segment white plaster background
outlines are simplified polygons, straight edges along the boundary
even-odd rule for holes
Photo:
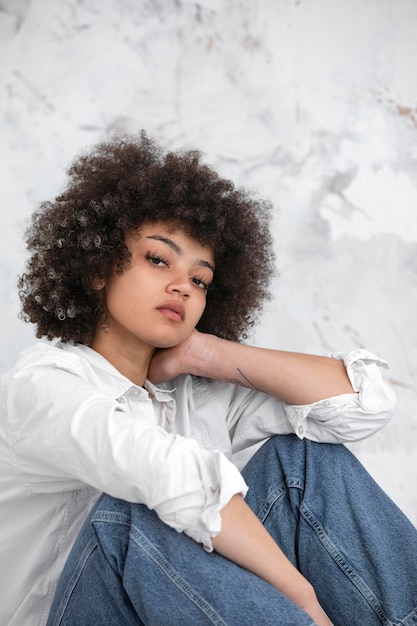
[[[365,346],[391,361],[389,376],[400,400],[394,419],[382,432],[352,449],[417,526],[417,417],[417,332],[417,2],[413,0],[223,0],[0,0],[0,84],[1,88],[0,143],[0,370],[11,366],[19,350],[33,340],[32,329],[19,321],[15,279],[23,266],[22,225],[38,201],[52,197],[62,185],[64,168],[79,150],[118,131],[134,131],[144,128],[167,147],[197,147],[221,173],[271,199],[275,207],[274,224],[280,276],[273,288],[275,296],[254,339],[263,346],[320,353]]]

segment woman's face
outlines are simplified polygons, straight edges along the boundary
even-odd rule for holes
[[[205,309],[207,290],[213,279],[214,271],[213,252],[192,239],[179,228],[173,228],[163,222],[145,224],[137,234],[127,236],[126,243],[131,253],[131,266],[120,274],[114,273],[104,287],[105,301],[107,312],[107,329],[105,334],[100,334],[100,344],[104,340],[111,343],[114,349],[126,349],[167,348],[179,344],[193,331]]]

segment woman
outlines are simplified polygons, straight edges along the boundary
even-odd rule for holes
[[[14,369],[2,379],[1,505],[6,513],[1,564],[4,584],[9,590],[1,610],[7,624],[133,624],[162,625],[237,624],[359,625],[417,623],[416,531],[341,443],[368,436],[384,424],[396,401],[380,375],[385,363],[364,349],[330,358],[258,348],[241,343],[266,297],[274,260],[268,227],[269,207],[204,166],[196,152],[166,154],[143,133],[138,137],[115,139],[78,158],[70,168],[68,188],[52,202],[41,204],[28,233],[29,261],[19,284],[25,319],[37,325],[37,335],[55,342],[39,342],[22,353]]]

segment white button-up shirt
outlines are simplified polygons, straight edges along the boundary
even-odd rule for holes
[[[355,393],[338,396],[308,405],[290,406],[264,393],[222,382],[183,376],[157,388],[148,381],[143,389],[135,386],[100,355],[86,346],[59,343],[39,342],[22,352],[14,369],[2,377],[0,391],[0,624],[12,626],[45,625],[56,583],[68,554],[83,521],[99,493],[103,492],[128,501],[142,503],[155,510],[165,523],[187,534],[210,550],[211,540],[220,530],[220,511],[235,493],[245,494],[247,489],[239,470],[258,447],[271,435],[293,433],[316,441],[345,442],[366,437],[383,425],[395,403],[394,395],[381,376],[381,368],[387,364],[364,349],[333,357],[344,360]]]

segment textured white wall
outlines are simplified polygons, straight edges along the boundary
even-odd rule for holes
[[[276,208],[274,226],[280,271],[274,290],[275,296],[254,339],[265,346],[322,353],[365,345],[391,362],[390,377],[400,399],[396,415],[386,430],[353,448],[373,474],[417,525],[417,422],[415,409],[417,397],[417,167],[417,3],[413,0],[209,0],[194,2],[183,0],[2,0],[0,7],[1,162],[0,211],[0,370],[11,366],[19,350],[33,340],[32,329],[19,321],[15,277],[23,268],[22,225],[38,201],[49,198],[59,190],[66,165],[80,149],[117,131],[134,131],[144,128],[168,147],[198,147],[220,172],[272,199]]]

